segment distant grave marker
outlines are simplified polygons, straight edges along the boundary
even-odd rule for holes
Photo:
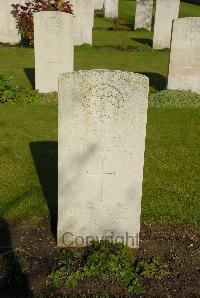
[[[99,10],[103,9],[104,5],[104,0],[95,0],[94,8],[97,10]]]
[[[64,12],[48,11],[38,12],[34,14],[34,39],[35,61],[35,79],[36,89],[40,91],[45,93],[49,92],[58,91],[58,76],[62,73],[73,71],[74,55],[74,19],[73,15]]]
[[[119,0],[105,0],[104,6],[105,10],[105,18],[118,18],[118,12]]]
[[[187,18],[181,18],[174,21],[171,47],[170,62],[169,66],[168,89],[186,90],[190,90],[194,92],[200,93],[200,17],[189,17]]]
[[[154,29],[153,44],[153,48],[156,49],[170,48],[171,36],[172,26],[173,20],[178,18],[179,12],[180,0],[157,0],[156,3],[156,9],[155,20]]]
[[[74,36],[75,34],[74,41],[75,45],[81,45],[86,43],[92,45],[92,31],[94,23],[94,0],[71,0],[70,2],[73,6],[73,11],[75,19],[75,23]]]
[[[153,4],[153,0],[136,0],[136,5],[135,22],[135,26],[134,28],[135,30],[139,28],[144,28],[150,31],[151,31],[152,19]]]
[[[13,44],[14,45],[19,43],[21,39],[21,36],[19,32],[19,28],[18,27],[16,18],[13,12],[12,4],[24,4],[26,0],[1,0],[0,3],[0,42],[3,43]]]

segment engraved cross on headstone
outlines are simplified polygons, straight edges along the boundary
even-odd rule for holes
[[[106,176],[104,175],[108,176],[108,175],[113,177],[115,176],[115,172],[109,171],[105,171],[104,167],[104,163],[102,159],[101,164],[101,166],[100,171],[94,172],[86,171],[86,174],[90,176],[95,176],[100,177],[101,183],[101,201],[103,201],[103,178]]]

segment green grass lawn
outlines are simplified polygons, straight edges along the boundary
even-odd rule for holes
[[[143,73],[147,75],[150,79],[150,92],[154,92],[165,89],[168,73],[169,51],[151,51],[148,46],[152,44],[152,33],[147,31],[113,31],[108,29],[113,27],[113,21],[110,19],[105,19],[101,17],[96,17],[93,38],[94,47],[86,47],[84,46],[75,48],[75,70],[97,68],[105,68],[125,70]],[[33,49],[0,46],[0,73],[13,76],[18,84],[22,86],[30,87],[34,86],[34,54]],[[119,17],[126,22],[130,27],[134,22],[135,1],[127,0],[121,0],[120,3]],[[185,3],[181,3],[180,16],[200,16],[200,8],[197,6]],[[123,47],[131,47],[134,51],[130,52],[118,50]]]
[[[42,218],[49,215],[49,208],[51,213],[56,211],[57,197],[57,105],[32,104],[34,105],[0,105],[1,157],[0,179],[1,185],[0,216],[6,220],[19,219]],[[144,176],[142,210],[143,220],[151,219],[156,221],[163,220],[192,224],[200,227],[200,203],[199,199],[200,187],[200,156],[199,152],[200,136],[200,109],[150,109],[148,113],[148,120],[146,146]]]
[[[99,50],[82,47],[84,48],[78,48],[75,53],[75,69],[77,70],[81,69],[102,68],[117,69],[138,72],[148,75],[150,79],[151,91],[153,92],[164,89],[166,85],[168,66],[168,60],[169,54],[166,52],[159,51],[155,53],[151,51],[143,52],[133,52],[113,51],[106,49]],[[33,49],[0,47],[0,73],[13,76],[18,85],[26,87],[31,87],[34,82],[34,58]]]
[[[56,213],[57,199],[57,104],[0,105],[0,153],[1,157],[0,168],[0,216],[7,220],[20,220],[45,218],[50,214]],[[148,114],[148,119],[143,187],[142,216],[143,220],[149,220],[173,222],[178,222],[186,224],[193,224],[200,227],[200,203],[199,199],[200,189],[200,154],[199,150],[200,138],[200,109],[186,109],[176,108],[166,109],[150,108]],[[153,51],[148,48],[152,41],[152,33],[145,31],[112,31],[113,21],[96,16],[94,32],[94,47],[82,46],[75,49],[75,69],[107,68],[138,72],[145,74],[150,78],[150,91],[154,92],[165,89],[168,70],[169,51]],[[0,74],[11,75],[18,85],[32,87],[34,83],[34,54],[33,49],[0,46]],[[131,27],[134,22],[134,13],[135,1],[127,0],[120,0],[120,18]],[[198,6],[185,3],[181,3],[180,16],[200,16],[200,10]],[[131,47],[131,51],[120,51],[119,48],[124,46]]]

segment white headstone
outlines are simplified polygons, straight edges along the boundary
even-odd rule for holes
[[[64,12],[50,11],[45,11],[43,12],[38,12],[34,14],[34,37],[35,59],[35,84],[36,89],[43,93],[57,91],[58,89],[58,76],[62,73],[69,72],[73,71],[74,59],[74,19],[73,15]]]
[[[94,6],[95,10],[100,10],[104,8],[104,0],[95,0],[95,2]]]
[[[174,21],[171,48],[170,62],[169,69],[168,85],[168,89],[185,90],[190,90],[194,92],[200,93],[200,17],[189,17],[187,18],[181,18]]]
[[[73,6],[73,11],[75,18],[75,45],[80,45],[85,43],[93,45],[92,44],[92,31],[94,23],[94,0],[71,0],[70,2]]]
[[[170,48],[171,36],[172,27],[172,23],[174,19],[178,18],[179,12],[180,0],[157,0],[156,3],[156,9],[155,20],[154,29],[153,44],[153,48],[156,49]]]
[[[0,0],[0,42],[2,43],[17,44],[19,43],[21,39],[21,34],[20,36],[18,26],[17,24],[16,17],[13,12],[13,8],[10,6],[13,4],[24,4],[25,0]]]
[[[153,0],[136,0],[136,5],[135,22],[135,30],[139,28],[144,28],[151,31],[152,18],[153,6]]]
[[[105,12],[105,18],[118,18],[118,10],[119,0],[105,0],[104,6]]]
[[[98,70],[82,71],[61,75],[59,79],[59,179],[58,246],[84,246],[88,244],[88,237],[99,240],[106,236],[113,236],[112,241],[120,240],[133,247],[137,247],[140,223],[143,172],[148,98],[149,82],[148,78],[139,74],[118,71]]]

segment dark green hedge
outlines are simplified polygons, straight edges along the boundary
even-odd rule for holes
[[[200,0],[182,0],[182,2],[191,3],[191,4],[200,5]]]

